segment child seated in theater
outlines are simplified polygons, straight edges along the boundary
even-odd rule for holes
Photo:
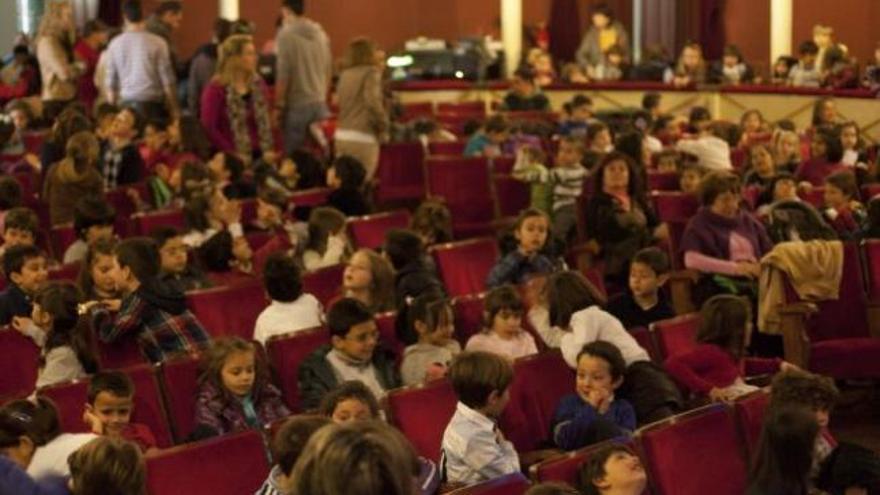
[[[494,265],[487,277],[486,284],[487,288],[492,288],[507,284],[521,284],[536,276],[546,275],[558,270],[557,263],[542,252],[549,236],[550,224],[549,218],[545,212],[533,208],[529,208],[520,213],[514,226],[513,232],[517,243],[516,249],[507,254]]]
[[[701,45],[695,42],[687,42],[683,48],[673,71],[668,71],[663,75],[664,82],[671,84],[677,88],[692,86],[705,83],[707,76],[707,65],[703,55],[703,51]]]
[[[34,298],[32,314],[27,317],[13,317],[12,328],[31,338],[41,351],[35,389],[50,385],[80,378],[96,370],[97,366],[84,328],[77,325],[78,321],[77,305],[80,299],[80,294],[76,286],[70,283],[52,282],[41,289]]]
[[[469,140],[464,151],[464,156],[480,156],[493,157],[501,155],[503,149],[509,138],[509,125],[505,118],[501,115],[494,115],[488,118],[482,127],[481,131],[474,134]]]
[[[679,188],[682,193],[697,196],[699,193],[700,184],[706,173],[706,170],[693,161],[684,161],[679,170]]]
[[[586,462],[581,467],[579,473],[579,488],[583,495],[643,495],[647,485],[647,475],[641,461],[636,453],[628,446],[621,444],[612,444],[604,447],[592,454]]]
[[[125,373],[118,371],[103,371],[93,375],[90,379],[83,419],[93,433],[128,440],[138,445],[143,452],[157,448],[157,440],[148,425],[131,422],[134,406],[135,387],[130,377]]]
[[[371,311],[375,313],[382,313],[395,309],[394,292],[394,271],[388,259],[370,249],[360,249],[353,254],[349,260],[343,273],[342,288],[343,296],[359,300]]]
[[[819,48],[814,41],[808,40],[801,43],[798,48],[799,59],[797,64],[790,68],[788,75],[788,85],[796,87],[809,87],[816,88],[820,87],[823,77],[818,67],[817,60],[819,52]]]
[[[667,280],[670,267],[668,257],[660,248],[650,247],[637,252],[630,263],[628,282],[628,291],[613,298],[607,305],[607,311],[619,320],[625,328],[630,329],[641,327],[647,328],[654,322],[674,317],[675,314],[668,299],[661,289]]]
[[[740,49],[735,45],[726,45],[724,49],[722,60],[713,63],[710,70],[709,79],[711,83],[730,85],[746,84],[751,83],[754,78],[754,74],[751,67],[746,63]]]
[[[230,199],[240,199],[251,198],[256,195],[255,187],[250,183],[243,179],[243,175],[245,168],[244,162],[234,154],[229,152],[217,152],[207,164],[217,188],[222,192],[224,196]]]
[[[371,208],[364,194],[366,172],[364,166],[357,159],[347,155],[343,155],[337,158],[327,170],[326,177],[327,186],[333,190],[328,196],[326,206],[333,207],[347,216],[358,216],[365,215],[371,212]]]
[[[769,147],[764,144],[754,144],[749,149],[747,164],[747,172],[743,180],[743,185],[747,188],[751,187],[761,191],[765,190],[770,184],[776,176],[776,165]]]
[[[825,207],[822,211],[824,217],[829,224],[837,233],[842,240],[854,240],[859,238],[863,229],[867,216],[865,208],[858,200],[858,187],[855,175],[852,171],[845,170],[831,175],[825,179],[824,200]]]
[[[627,68],[624,61],[625,52],[619,45],[614,45],[604,52],[602,59],[598,65],[588,67],[588,76],[596,81],[604,81],[609,82],[624,80]]]
[[[150,234],[159,249],[161,265],[161,272],[160,277],[163,281],[176,283],[184,291],[188,291],[208,288],[213,285],[200,268],[189,261],[189,250],[181,233],[175,227],[161,226],[156,228]]]
[[[743,395],[756,391],[758,387],[745,383],[744,376],[772,373],[794,367],[783,360],[745,357],[752,330],[752,313],[748,299],[724,294],[715,296],[706,301],[700,311],[701,318],[696,337],[697,345],[693,350],[673,355],[667,359],[665,366],[670,375],[691,392],[718,402],[730,402]]]
[[[189,247],[196,248],[218,231],[227,230],[236,238],[244,235],[243,228],[241,224],[241,206],[239,202],[229,200],[219,189],[211,188],[206,191],[197,193],[188,198],[184,206],[184,221],[186,228],[182,238],[184,244]]]
[[[116,210],[102,197],[83,197],[78,200],[74,208],[74,230],[78,239],[66,249],[62,262],[66,264],[82,261],[86,256],[89,248],[99,240],[113,239],[114,235],[114,224],[116,217]]]
[[[810,146],[811,157],[800,164],[795,174],[801,188],[808,189],[822,185],[826,177],[836,172],[848,169],[841,162],[843,158],[843,147],[839,133],[833,129],[821,127],[814,130]]]
[[[83,446],[67,458],[71,475],[68,485],[72,495],[91,495],[102,494],[137,495],[146,491],[146,465],[140,450],[133,443],[119,439],[102,437],[93,440]]]
[[[679,390],[662,368],[652,362],[648,354],[616,318],[599,307],[601,294],[578,272],[567,271],[551,275],[547,282],[545,301],[539,302],[548,306],[542,308],[536,307],[531,310],[529,316],[531,322],[549,345],[560,347],[563,357],[571,368],[577,369],[577,356],[585,344],[599,340],[610,342],[620,350],[627,365],[623,386],[620,390],[620,396],[628,400],[634,407],[639,424],[644,424],[673,415],[680,409],[683,403]]]
[[[678,141],[675,146],[676,150],[695,156],[699,165],[708,171],[725,170],[732,170],[732,164],[730,158],[730,144],[725,140],[726,129],[721,122],[712,122],[710,112],[705,107],[693,107],[690,116],[690,123],[696,134],[695,139],[683,139]]]
[[[381,419],[379,403],[368,387],[359,381],[347,381],[342,383],[323,398],[317,412],[322,416],[328,418],[334,423],[343,424],[354,421],[361,421],[375,419]]]
[[[195,424],[212,429],[218,435],[250,429],[261,429],[266,425],[291,414],[286,406],[279,390],[272,384],[266,363],[258,357],[254,344],[237,337],[224,337],[213,341],[204,354],[195,411]]]
[[[103,144],[99,171],[103,177],[105,190],[114,189],[119,186],[138,182],[144,174],[144,164],[137,147],[136,141],[141,134],[142,126],[142,117],[134,108],[125,107],[115,114],[109,137]]]
[[[791,69],[797,64],[798,60],[794,57],[786,55],[782,55],[777,58],[772,67],[770,79],[770,83],[775,86],[787,85]]]
[[[287,237],[293,248],[297,246],[300,236],[305,234],[297,232],[297,228],[292,221],[286,218],[289,208],[288,195],[280,189],[273,187],[263,187],[258,191],[256,205],[256,218],[250,225],[246,226],[246,230],[271,233],[287,233]]]
[[[493,353],[475,351],[461,353],[454,360],[449,372],[449,379],[458,398],[455,412],[444,432],[441,447],[441,465],[444,469],[443,476],[448,482],[471,484],[485,481],[520,471],[519,457],[512,443],[505,438],[496,424],[509,400],[509,388],[513,378],[513,370],[509,360]]]
[[[20,183],[12,176],[5,175],[0,177],[0,232],[4,231],[4,221],[5,217],[11,209],[21,206],[22,200],[22,188]]]
[[[272,438],[271,445],[272,458],[276,462],[263,485],[256,493],[260,495],[285,495],[290,493],[293,485],[292,475],[293,469],[305,446],[313,434],[325,426],[331,424],[331,420],[325,417],[316,415],[295,415],[285,421]]]
[[[510,90],[505,96],[501,108],[506,111],[544,111],[549,110],[550,104],[548,99],[539,89],[535,81],[535,73],[533,69],[524,66],[515,71],[511,80],[510,86]]]
[[[359,301],[349,298],[344,298],[337,301],[330,309],[326,317],[331,343],[320,347],[310,354],[302,363],[299,368],[298,378],[302,409],[307,411],[317,408],[324,396],[344,381],[355,380],[363,382],[377,398],[384,397],[387,391],[399,386],[400,380],[395,369],[393,356],[379,347],[379,333],[373,314]]]
[[[568,115],[566,120],[560,124],[558,133],[563,136],[572,136],[582,139],[586,138],[587,126],[594,121],[593,114],[593,101],[589,96],[578,94],[565,104]]]
[[[626,364],[620,350],[611,343],[603,341],[595,341],[584,345],[577,357],[576,392],[562,398],[556,409],[551,428],[551,432],[555,445],[565,450],[573,450],[631,433],[636,429],[636,416],[631,404],[624,399],[615,397],[615,391],[622,385]]]
[[[681,156],[677,151],[668,149],[659,152],[654,155],[656,164],[655,169],[658,173],[663,173],[667,174],[678,173],[680,166]]]
[[[30,317],[33,309],[32,300],[45,285],[48,279],[46,256],[40,249],[32,245],[18,245],[8,248],[2,258],[3,271],[7,281],[7,287],[0,295],[0,325],[7,325],[11,323],[14,317]]]
[[[112,272],[114,268],[114,252],[117,240],[113,239],[102,239],[97,241],[90,247],[84,260],[77,279],[77,284],[84,301],[119,299],[119,295]]]
[[[847,121],[839,126],[841,142],[844,151],[841,163],[848,167],[854,167],[858,173],[863,174],[869,169],[869,157],[857,123],[853,121]]]
[[[308,223],[308,241],[303,254],[303,266],[308,271],[313,271],[345,262],[348,257],[350,249],[346,232],[346,217],[341,211],[332,207],[318,207],[311,211]]]
[[[145,175],[156,173],[159,165],[163,164],[167,166],[171,161],[173,156],[169,130],[171,123],[169,119],[162,117],[155,117],[148,119],[144,127],[144,134],[142,142],[139,148],[139,152],[143,161]]]
[[[582,162],[584,166],[591,171],[594,171],[596,166],[601,160],[604,155],[614,150],[614,148],[611,131],[607,125],[602,122],[597,121],[588,125],[586,138],[589,146],[585,152]]]
[[[234,237],[227,231],[222,231],[215,234],[198,248],[198,256],[204,269],[207,270],[209,278],[218,285],[227,285],[249,279],[255,275],[254,258],[254,253],[246,237]]]
[[[438,244],[446,243],[452,241],[452,224],[451,213],[445,203],[440,199],[428,199],[420,203],[413,215],[409,228],[420,236],[425,247],[429,247]]]
[[[394,279],[394,299],[399,309],[405,308],[407,300],[417,297],[423,293],[434,290],[444,292],[443,286],[438,279],[433,264],[426,256],[422,239],[416,232],[406,229],[391,229],[385,234],[384,251],[385,256],[391,264],[395,272]],[[406,318],[401,321],[403,314],[399,312],[396,329],[400,329],[406,326]]]
[[[90,301],[81,306],[81,313],[88,313],[101,341],[110,343],[123,339],[137,339],[143,354],[152,362],[159,362],[176,354],[193,352],[207,345],[209,338],[208,334],[192,313],[187,309],[185,295],[176,285],[160,280],[161,255],[153,239],[143,237],[127,238],[118,244],[115,249],[113,274],[117,288],[123,296],[121,302],[105,301]],[[110,310],[118,310],[114,317],[110,314]]]
[[[524,311],[524,304],[516,288],[510,285],[504,285],[491,290],[486,297],[483,318],[483,331],[472,336],[464,348],[469,351],[480,351],[493,352],[512,360],[538,353],[534,337],[522,328],[522,318]]]
[[[257,317],[253,338],[264,345],[273,336],[321,326],[324,320],[322,304],[312,295],[303,292],[302,281],[299,269],[294,259],[285,253],[278,252],[270,255],[267,259],[262,275],[264,288],[272,302]]]
[[[24,207],[15,207],[8,210],[5,215],[3,225],[3,243],[0,247],[0,258],[11,247],[20,245],[31,246],[35,244],[37,235],[39,228],[39,221],[35,213],[31,209]]]
[[[461,350],[460,344],[453,339],[454,329],[454,317],[451,305],[442,293],[433,292],[420,295],[409,304],[408,317],[411,329],[418,337],[418,341],[404,350],[401,368],[403,385],[416,385],[444,377],[452,360]]]

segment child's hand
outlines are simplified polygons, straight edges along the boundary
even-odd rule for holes
[[[600,409],[607,398],[608,394],[607,390],[599,388],[595,388],[590,390],[587,397],[587,402],[596,410],[601,412]]]
[[[105,300],[101,303],[109,310],[113,312],[118,312],[121,307],[121,299],[112,299],[108,300]]]
[[[240,202],[236,201],[228,201],[226,206],[223,211],[221,220],[223,221],[226,226],[237,223],[240,223],[242,214]]]
[[[722,402],[727,403],[731,402],[736,398],[733,394],[726,390],[717,388],[712,388],[709,393],[709,398],[714,402]]]
[[[761,271],[760,264],[756,262],[751,262],[741,261],[737,263],[737,270],[739,275],[749,278],[756,278],[760,277]]]
[[[83,422],[89,426],[91,432],[98,435],[104,435],[104,430],[105,430],[103,422],[94,414],[86,408],[83,415]]]

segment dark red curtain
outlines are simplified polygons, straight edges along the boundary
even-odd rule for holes
[[[113,26],[119,26],[122,24],[121,5],[122,0],[100,0],[98,17],[107,24]]]
[[[676,15],[676,52],[680,51],[681,47],[688,41],[696,41],[702,46],[705,59],[714,60],[721,58],[726,40],[723,19],[725,0],[679,0],[676,4],[677,8]]]
[[[550,37],[550,49],[553,59],[561,63],[574,60],[574,56],[581,41],[580,11],[577,0],[553,0],[548,28]]]

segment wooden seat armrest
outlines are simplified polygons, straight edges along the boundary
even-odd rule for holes
[[[809,369],[810,347],[810,340],[806,330],[806,322],[809,316],[817,312],[818,308],[814,303],[804,302],[780,305],[779,309],[780,321],[780,331],[782,335],[784,344],[784,356],[786,361],[804,369]]]
[[[699,279],[700,275],[698,271],[686,269],[670,272],[668,281],[669,287],[669,291],[674,309],[677,315],[687,314],[693,312],[697,309],[692,299],[693,287]]]

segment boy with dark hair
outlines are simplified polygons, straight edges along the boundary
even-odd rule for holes
[[[351,298],[343,298],[333,305],[327,315],[327,325],[329,329],[331,344],[320,347],[307,357],[300,366],[298,378],[302,409],[307,411],[318,407],[324,396],[342,382],[349,381],[362,381],[379,400],[391,389],[400,386],[401,382],[395,366],[394,356],[378,347],[379,334],[373,314],[361,302]]]
[[[468,141],[463,154],[466,156],[483,156],[492,157],[501,155],[503,145],[508,141],[510,129],[507,120],[501,115],[494,115],[487,120],[482,127],[482,131],[474,133]]]
[[[443,478],[449,483],[477,483],[520,471],[519,457],[512,443],[504,438],[497,425],[497,421],[509,401],[509,387],[513,379],[513,368],[507,359],[493,353],[475,351],[460,353],[453,361],[448,375],[458,399],[455,413],[444,431],[441,450],[441,465],[444,469]]]
[[[311,435],[332,422],[329,418],[317,415],[299,415],[290,418],[285,421],[272,439],[271,445],[272,457],[276,463],[262,487],[254,495],[283,495],[289,493],[292,487],[292,477],[293,469]]]
[[[183,236],[176,228],[168,226],[161,226],[154,229],[150,234],[151,238],[155,241],[159,249],[161,264],[160,277],[163,281],[176,283],[183,291],[187,291],[207,288],[213,285],[203,272],[193,264],[189,262],[188,248],[183,241]]]
[[[91,377],[89,384],[83,419],[94,434],[121,438],[136,443],[144,452],[157,448],[157,442],[153,433],[148,426],[138,423],[130,423],[134,407],[135,387],[131,379],[127,374],[117,371],[106,371],[97,373]]]
[[[544,94],[540,92],[535,81],[536,76],[534,70],[528,67],[522,67],[514,72],[510,85],[510,90],[504,98],[502,109],[508,111],[544,111],[549,110],[550,106],[549,100]]]
[[[326,205],[334,207],[348,216],[358,216],[370,213],[370,208],[363,193],[364,183],[366,172],[362,164],[356,158],[346,155],[337,158],[327,171],[326,178],[327,186],[334,190],[328,197]]]
[[[568,119],[561,123],[559,129],[559,134],[563,136],[570,136],[583,139],[586,135],[587,127],[593,120],[593,101],[589,96],[578,94],[573,97],[572,100],[566,103],[566,108],[568,115]]]
[[[106,142],[102,144],[100,171],[104,179],[105,190],[110,190],[122,185],[135,183],[139,181],[144,170],[144,163],[135,141],[140,136],[143,124],[141,115],[134,107],[123,107],[115,116],[111,127],[110,136]]]
[[[113,229],[116,215],[115,209],[102,197],[89,196],[79,199],[74,208],[74,230],[78,239],[68,247],[63,256],[63,263],[67,264],[84,260],[90,247],[100,239],[109,240],[113,238],[114,233]]]
[[[243,161],[233,153],[225,152],[218,152],[214,156],[208,163],[208,167],[214,179],[217,188],[219,188],[228,199],[237,199],[252,198],[257,194],[254,185],[243,180],[245,165]]]
[[[301,274],[296,262],[290,255],[278,252],[268,257],[263,270],[263,281],[266,292],[271,300],[271,304],[261,312],[256,321],[253,338],[263,344],[273,336],[321,326],[323,322],[323,309],[321,303],[311,294],[303,293]]]
[[[819,68],[818,60],[819,48],[813,40],[808,40],[801,43],[798,48],[799,62],[789,70],[788,79],[788,85],[796,87],[811,87],[816,88],[820,87],[823,79],[823,75]]]
[[[647,477],[646,472],[638,456],[631,448],[624,444],[613,443],[600,449],[589,458],[580,468],[578,484],[582,494],[589,495],[617,494],[622,495],[640,495],[644,492],[647,485]]]
[[[422,239],[416,232],[406,229],[391,229],[385,233],[384,253],[394,270],[394,299],[397,303],[398,311],[398,316],[395,321],[395,330],[398,337],[405,342],[414,342],[416,337],[407,323],[410,306],[407,302],[431,291],[443,294],[445,290],[426,256]]]
[[[655,247],[650,247],[637,252],[631,262],[629,270],[629,290],[617,296],[610,301],[607,307],[607,311],[617,318],[627,330],[642,327],[646,328],[654,322],[674,317],[675,314],[667,298],[661,289],[668,279],[668,273],[670,269],[668,257],[663,251]]]
[[[40,249],[32,245],[16,245],[7,249],[2,258],[3,270],[9,285],[6,290],[0,293],[0,325],[9,325],[15,317],[30,318],[33,308],[32,299],[46,283],[48,279],[46,256]]]
[[[211,338],[187,307],[184,293],[173,284],[160,280],[161,256],[155,243],[151,238],[137,237],[123,240],[115,249],[113,277],[123,297],[115,316],[110,316],[111,307],[108,302],[93,301],[83,304],[82,311],[91,313],[93,325],[102,341],[109,343],[125,338],[137,338],[144,354],[151,362],[159,362],[176,354],[194,351],[205,346]]]
[[[0,247],[0,257],[10,248],[14,246],[34,246],[39,228],[39,221],[36,215],[31,209],[23,207],[16,207],[7,211],[3,223],[3,243]]]
[[[232,283],[240,282],[243,278],[251,278],[254,274],[254,254],[246,237],[242,236],[234,237],[228,231],[224,230],[210,236],[198,249],[198,256],[202,265],[209,273],[212,280],[219,285],[228,285]]]

